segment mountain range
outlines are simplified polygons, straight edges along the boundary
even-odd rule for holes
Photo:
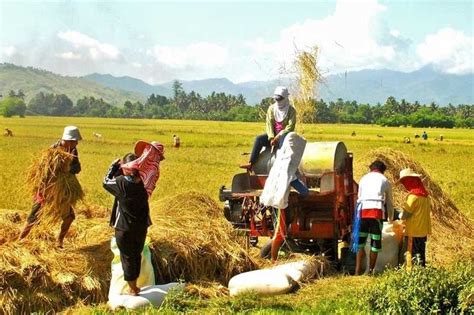
[[[442,106],[449,104],[474,104],[474,74],[458,75],[440,73],[429,65],[416,71],[406,73],[388,70],[366,70],[326,76],[318,88],[320,97],[327,101],[333,101],[339,98],[370,104],[383,103],[390,96],[394,96],[397,100],[404,99],[410,102],[418,101],[425,104],[433,102]],[[85,96],[93,96],[97,98],[102,98],[109,103],[120,106],[127,100],[144,102],[152,93],[169,97],[173,95],[172,82],[155,85],[151,85],[139,79],[126,76],[116,77],[109,74],[92,74],[82,77],[63,76],[47,71],[30,67],[23,67],[10,64],[0,64],[0,94],[6,95],[9,90],[22,90],[26,95],[27,101],[37,93],[42,91],[47,93],[66,94],[74,101]],[[234,83],[226,78],[214,78],[201,80],[181,81],[183,88],[186,92],[195,91],[205,97],[213,92],[222,92],[235,95],[241,94],[245,97],[248,104],[257,104],[264,98],[272,95],[274,87],[278,85],[289,85],[291,94],[291,79],[264,81],[253,81],[241,83]]]
[[[460,75],[447,74],[438,72],[431,66],[426,66],[416,71],[408,73],[388,70],[364,70],[360,71],[328,76],[320,83],[319,90],[320,97],[327,101],[334,101],[340,98],[347,100],[355,100],[360,103],[367,103],[371,104],[384,103],[389,96],[393,96],[397,99],[404,99],[411,102],[418,101],[423,104],[434,102],[440,105],[455,104],[474,104],[474,74]],[[264,98],[272,95],[274,87],[278,85],[290,85],[291,80],[255,81],[240,83],[234,83],[225,78],[210,79],[187,81],[181,81],[183,88],[186,92],[195,91],[204,96],[208,95],[213,92],[223,92],[234,95],[241,94],[246,98],[248,104],[257,104]],[[146,95],[153,93],[170,97],[172,93],[172,82],[156,85],[151,85],[139,80],[128,77],[114,77],[110,75],[92,74],[83,78],[113,88],[137,92]]]

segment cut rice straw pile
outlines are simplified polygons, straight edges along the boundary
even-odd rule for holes
[[[435,181],[430,176],[428,172],[419,164],[402,152],[387,148],[383,148],[371,152],[368,156],[372,159],[364,165],[369,165],[371,161],[377,159],[382,161],[386,164],[387,168],[385,175],[391,183],[396,183],[399,178],[399,174],[401,170],[408,167],[412,168],[415,172],[422,175],[422,179],[431,199],[432,213],[432,235],[428,237],[427,250],[427,258],[430,263],[440,266],[445,266],[450,265],[459,258],[474,260],[474,231],[473,222],[460,212],[454,203]],[[406,199],[407,193],[402,184],[393,184],[394,203],[396,208],[401,208]]]
[[[105,301],[110,273],[110,263],[112,256],[109,249],[110,234],[104,233],[103,226],[89,228],[95,225],[102,225],[103,222],[94,222],[86,221],[80,216],[73,225],[68,236],[65,251],[54,248],[55,240],[54,230],[44,231],[37,238],[29,237],[21,241],[17,241],[21,226],[25,220],[25,215],[3,209],[0,214],[0,221],[3,227],[0,232],[0,314],[20,314],[41,311],[57,311],[81,301],[88,303]]]
[[[159,282],[167,282],[181,279],[187,282],[202,281],[217,281],[225,286],[230,278],[236,274],[257,268],[257,263],[248,253],[245,249],[247,240],[243,234],[234,229],[230,223],[223,217],[221,207],[208,196],[197,193],[185,193],[163,201],[154,215],[153,223],[157,228],[151,230],[152,243],[151,247],[155,262]]]
[[[59,148],[49,148],[42,153],[33,163],[30,167],[27,179],[27,184],[33,196],[38,194],[44,198],[44,202],[39,213],[40,220],[50,223],[55,223],[59,222],[69,214],[70,208],[74,206],[76,202],[83,198],[83,191],[75,175],[69,172],[71,163],[73,159],[73,155]]]

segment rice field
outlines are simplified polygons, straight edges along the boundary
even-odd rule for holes
[[[0,118],[0,127],[12,129],[15,137],[0,137],[0,210],[0,214],[13,211],[26,215],[31,207],[32,197],[26,181],[28,168],[41,152],[60,138],[65,125],[78,125],[84,140],[77,146],[83,171],[77,176],[85,194],[83,202],[79,207],[89,209],[101,209],[102,217],[90,220],[81,215],[73,224],[74,229],[90,228],[112,236],[112,230],[107,228],[108,221],[106,209],[112,205],[112,197],[102,189],[102,178],[113,160],[133,150],[133,144],[138,140],[159,141],[165,145],[165,159],[161,164],[161,175],[151,201],[151,210],[167,208],[162,200],[176,200],[177,196],[194,192],[207,195],[218,202],[218,190],[223,184],[230,185],[233,174],[240,172],[238,165],[247,161],[255,136],[264,132],[264,123],[248,123],[193,121],[42,117]],[[474,131],[463,129],[426,129],[430,138],[426,141],[414,138],[414,134],[421,134],[424,129],[404,128],[393,128],[364,125],[306,125],[301,129],[308,141],[344,141],[349,151],[354,153],[354,173],[356,181],[367,171],[369,152],[382,148],[390,148],[403,152],[422,167],[430,177],[466,216],[474,220],[472,205],[474,170],[470,166],[474,150]],[[372,281],[366,278],[330,277],[303,288],[296,294],[299,310],[312,309],[311,303],[318,300],[330,299],[348,291],[351,286],[363,286]],[[228,300],[218,300],[205,303],[193,300],[197,312],[215,310],[214,306],[229,303],[242,303],[240,310],[259,309],[284,313],[291,304],[291,297],[284,296],[281,304],[268,299],[257,299],[255,303],[250,302],[253,298],[232,301]],[[82,312],[105,312],[105,305],[95,308],[77,308]],[[177,149],[171,147],[174,133],[181,137],[181,147]],[[151,226],[151,234],[158,232],[161,224]],[[93,237],[81,237],[81,242],[94,241]],[[3,225],[0,235],[7,234],[8,225]],[[411,137],[411,144],[403,143],[403,137]],[[103,135],[103,139],[95,139],[93,132]],[[444,141],[435,141],[442,133]],[[325,290],[329,285],[334,291]],[[92,248],[87,252],[93,256]],[[357,136],[350,136],[354,130]]]
[[[36,155],[60,138],[64,126],[72,124],[79,126],[84,140],[79,143],[78,148],[82,171],[78,176],[85,193],[85,203],[100,206],[110,206],[111,200],[101,186],[102,178],[113,160],[133,150],[133,144],[140,139],[160,141],[165,145],[165,159],[161,165],[161,176],[151,202],[155,203],[161,198],[173,196],[184,192],[195,191],[205,193],[216,199],[219,187],[224,184],[230,185],[232,175],[240,171],[237,165],[247,161],[248,156],[242,154],[250,152],[255,135],[265,132],[263,123],[155,120],[42,117],[0,118],[0,127],[13,129],[14,137],[0,137],[0,208],[28,211],[31,205],[31,196],[25,186],[26,172]],[[360,163],[370,150],[385,147],[403,151],[421,164],[464,213],[474,219],[474,211],[471,206],[474,170],[470,165],[474,151],[474,131],[463,129],[427,129],[429,140],[414,139],[414,133],[421,134],[423,130],[412,128],[394,128],[364,125],[304,125],[304,136],[310,141],[343,141],[354,156],[355,179],[360,178],[368,168]],[[173,134],[178,134],[182,141],[182,147],[178,149],[171,148]],[[93,132],[103,134],[103,140],[94,139]],[[412,144],[404,144],[402,139],[410,135]],[[433,140],[441,134],[445,137],[442,142]],[[351,136],[352,131],[356,131],[356,136]]]

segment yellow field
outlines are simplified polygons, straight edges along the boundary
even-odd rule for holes
[[[13,129],[14,137],[0,137],[0,209],[12,209],[26,213],[30,210],[32,199],[26,188],[25,173],[34,156],[60,138],[64,125],[75,125],[80,128],[83,138],[78,147],[82,170],[78,176],[86,195],[84,204],[111,208],[113,198],[102,189],[102,179],[111,161],[133,150],[133,144],[140,139],[161,141],[165,146],[165,159],[161,165],[161,175],[151,201],[151,209],[157,206],[160,199],[191,191],[202,192],[217,200],[219,187],[224,184],[229,186],[233,175],[241,170],[237,166],[247,160],[249,156],[241,154],[250,152],[255,135],[264,133],[264,123],[249,123],[190,121],[42,117],[0,118],[0,127]],[[459,209],[470,218],[474,219],[472,205],[474,170],[470,166],[474,152],[474,130],[456,129],[427,129],[429,140],[414,139],[413,135],[422,133],[423,129],[405,128],[392,128],[364,125],[299,125],[300,130],[309,141],[344,141],[349,151],[354,153],[355,180],[359,179],[367,170],[367,155],[370,150],[382,147],[388,147],[405,152],[418,162],[452,199]],[[314,305],[328,301],[344,294],[352,294],[354,288],[362,288],[373,281],[373,277],[327,277],[303,288],[293,295],[282,296],[277,301],[273,298],[246,297],[239,299],[222,298],[207,301],[183,299],[186,311],[190,307],[198,313],[207,312],[221,312],[224,307],[226,312],[258,310],[262,313],[314,310]],[[101,312],[106,310],[105,304],[94,308],[79,308],[72,311],[91,312]],[[171,148],[173,134],[178,134],[183,142],[180,149]],[[339,305],[333,310],[345,313],[352,309],[350,305]],[[103,218],[104,232],[112,234],[111,229],[107,229],[107,218]],[[412,144],[403,144],[404,136],[411,136]],[[94,139],[93,132],[103,134],[103,140]],[[88,222],[73,222],[73,226],[87,226]],[[434,141],[441,133],[445,141]],[[88,220],[83,217],[78,217],[77,221]],[[156,224],[150,229],[160,229]],[[351,136],[352,131],[356,132],[357,136]]]
[[[28,117],[23,119],[17,118],[0,118],[0,127],[13,129],[14,137],[0,137],[0,152],[0,208],[14,209],[28,211],[31,205],[31,197],[24,188],[25,170],[31,163],[34,156],[61,137],[63,126],[73,124],[79,127],[84,139],[78,147],[82,170],[78,177],[86,193],[85,203],[103,206],[111,206],[111,197],[101,188],[101,181],[111,161],[132,150],[134,142],[140,139],[161,141],[165,146],[166,158],[162,164],[161,176],[152,199],[152,205],[160,198],[188,191],[196,191],[205,193],[217,199],[218,188],[223,184],[229,185],[233,174],[239,172],[238,165],[247,160],[249,156],[241,156],[245,152],[250,152],[254,137],[264,131],[264,123],[248,123],[162,120],[104,119],[94,118]],[[381,147],[390,147],[404,152],[420,163],[450,196],[458,207],[471,218],[474,218],[474,211],[471,205],[473,190],[474,169],[470,165],[474,151],[474,131],[463,129],[426,129],[430,137],[427,141],[413,138],[414,133],[422,134],[423,129],[405,128],[393,128],[364,125],[306,125],[301,128],[308,141],[344,141],[349,150],[354,153],[355,178],[358,179],[368,169],[359,162],[369,150]],[[182,147],[178,149],[171,148],[172,134],[178,134],[182,140]],[[404,136],[411,136],[412,144],[403,144]],[[103,140],[95,140],[93,132],[103,134]],[[433,140],[441,134],[445,137],[443,142]],[[356,137],[351,136],[352,131],[356,132]]]

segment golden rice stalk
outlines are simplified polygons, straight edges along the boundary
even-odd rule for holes
[[[27,183],[33,195],[40,194],[44,199],[44,203],[39,213],[40,220],[54,223],[60,221],[69,214],[70,210],[77,202],[83,198],[84,193],[75,175],[69,172],[71,163],[74,156],[59,148],[49,148],[40,155],[33,163],[30,167],[27,179]]]
[[[0,238],[4,238],[5,242],[0,245],[0,314],[19,314],[35,312],[53,313],[81,301],[93,303],[106,301],[108,286],[110,279],[110,262],[113,256],[110,251],[110,239],[112,232],[104,233],[104,227],[99,228],[103,223],[103,219],[78,220],[76,226],[78,231],[74,237],[74,242],[67,245],[67,250],[59,250],[51,246],[51,240],[55,239],[54,230],[45,230],[36,237],[28,238],[18,241],[18,236],[26,215],[3,209],[0,213],[0,223],[9,228],[0,230]],[[16,233],[16,237],[10,236]]]
[[[185,193],[163,201],[158,211],[153,214],[153,225],[149,232],[152,239],[151,248],[156,265],[157,277],[159,281],[164,282],[174,281],[181,279],[187,282],[202,281],[217,281],[225,285],[233,275],[257,268],[257,263],[244,248],[246,240],[245,236],[239,234],[223,216],[221,208],[216,202],[206,195],[195,193]]]
[[[314,101],[319,97],[318,83],[322,81],[322,77],[317,66],[319,49],[316,45],[309,51],[301,51],[297,52],[296,59],[294,62],[297,74],[297,82],[298,86],[296,95],[293,99],[293,103],[297,111],[297,120],[302,123],[305,122],[314,122],[315,116],[315,110]]]

